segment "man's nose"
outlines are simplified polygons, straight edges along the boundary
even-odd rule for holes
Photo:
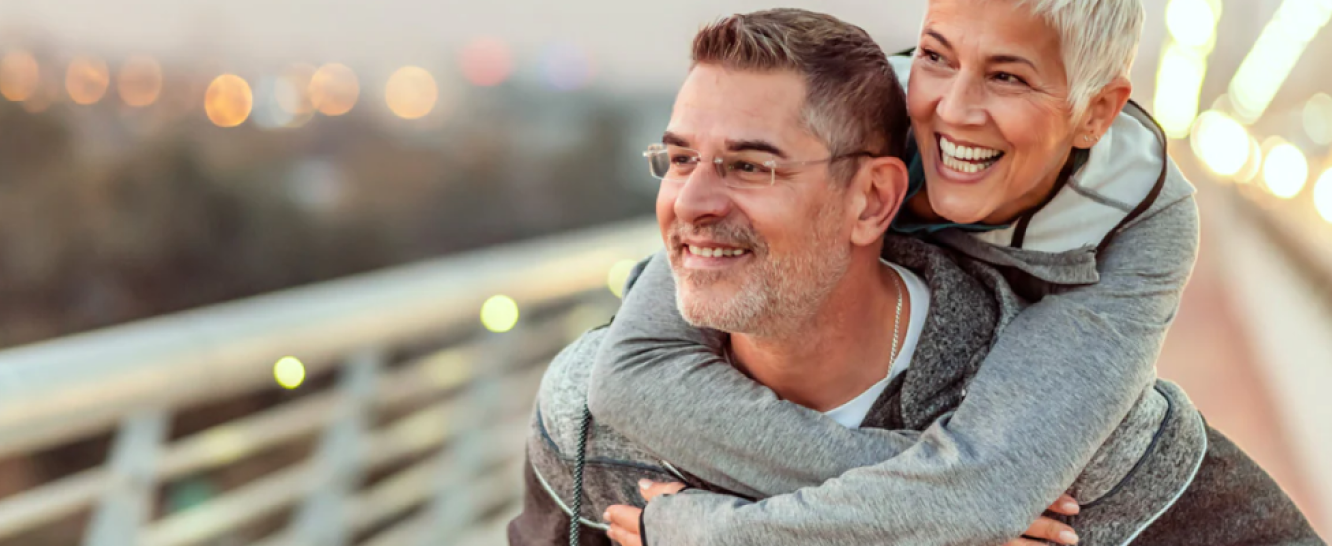
[[[986,117],[983,109],[981,91],[978,82],[972,77],[968,75],[959,75],[950,82],[936,106],[936,116],[946,124],[960,127],[983,125]]]
[[[724,218],[730,213],[733,203],[721,176],[713,164],[705,162],[699,165],[684,182],[674,204],[675,212],[678,219],[687,223],[705,223],[710,219]]]

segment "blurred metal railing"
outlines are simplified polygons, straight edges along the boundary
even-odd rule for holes
[[[575,336],[609,317],[617,301],[606,288],[608,271],[619,261],[644,257],[661,244],[653,222],[636,221],[494,248],[249,299],[0,352],[0,456],[18,456],[115,429],[110,455],[103,464],[0,499],[0,539],[93,509],[82,543],[94,546],[215,544],[249,522],[291,510],[284,528],[260,540],[265,546],[367,544],[375,545],[496,544],[518,491],[524,429],[544,363]],[[167,440],[173,414],[184,408],[277,388],[273,364],[288,354],[300,357],[309,376],[336,374],[335,385],[172,441]],[[179,512],[155,515],[154,501],[161,483],[238,463],[276,446],[317,436],[311,455]],[[487,333],[476,321],[482,301],[497,293],[514,298],[524,317],[507,333]],[[391,472],[365,486],[367,474]],[[401,362],[393,356],[410,350],[417,355]]]

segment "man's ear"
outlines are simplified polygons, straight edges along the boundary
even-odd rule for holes
[[[862,246],[872,245],[882,237],[897,214],[906,196],[909,184],[907,167],[901,159],[896,157],[877,157],[867,161],[861,167],[858,177],[863,177],[865,182],[853,184],[852,188],[855,192],[856,216],[851,235],[852,244]]]
[[[1127,79],[1121,77],[1110,83],[1091,99],[1081,121],[1075,131],[1072,145],[1077,148],[1090,149],[1104,136],[1127,103],[1131,96],[1132,90],[1132,83]]]

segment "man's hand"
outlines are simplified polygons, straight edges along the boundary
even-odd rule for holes
[[[603,519],[610,523],[610,528],[607,532],[609,538],[622,546],[643,546],[640,526],[642,509],[636,507],[623,505],[615,505],[608,508],[603,515]],[[647,480],[639,480],[640,492],[645,500],[649,502],[655,497],[665,494],[672,494],[684,489],[685,485],[681,483],[671,482],[658,483]]]
[[[643,546],[640,526],[642,509],[624,505],[616,505],[608,508],[602,518],[611,524],[607,533],[609,538],[623,546]],[[1046,516],[1040,516],[1028,529],[1023,536],[1009,542],[1004,546],[1041,546],[1046,541],[1069,546],[1075,546],[1079,540],[1074,530],[1069,526]],[[660,483],[642,480],[638,483],[644,499],[649,502],[659,495],[676,493],[684,488],[683,484],[672,482]],[[1081,509],[1074,499],[1067,495],[1062,495],[1047,509],[1051,512],[1067,516],[1076,515]]]
[[[1048,517],[1042,516],[1027,529],[1023,536],[1009,542],[1004,546],[1041,546],[1046,541],[1072,546],[1077,544],[1078,538],[1074,530],[1067,525]],[[1068,516],[1076,515],[1081,510],[1076,501],[1066,494],[1061,496],[1047,509],[1051,512]]]

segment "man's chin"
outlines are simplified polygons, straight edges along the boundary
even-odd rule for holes
[[[745,333],[753,320],[754,310],[746,307],[734,290],[727,290],[714,286],[704,288],[682,285],[677,298],[677,306],[682,316],[687,322],[696,327],[714,329],[732,333]]]

